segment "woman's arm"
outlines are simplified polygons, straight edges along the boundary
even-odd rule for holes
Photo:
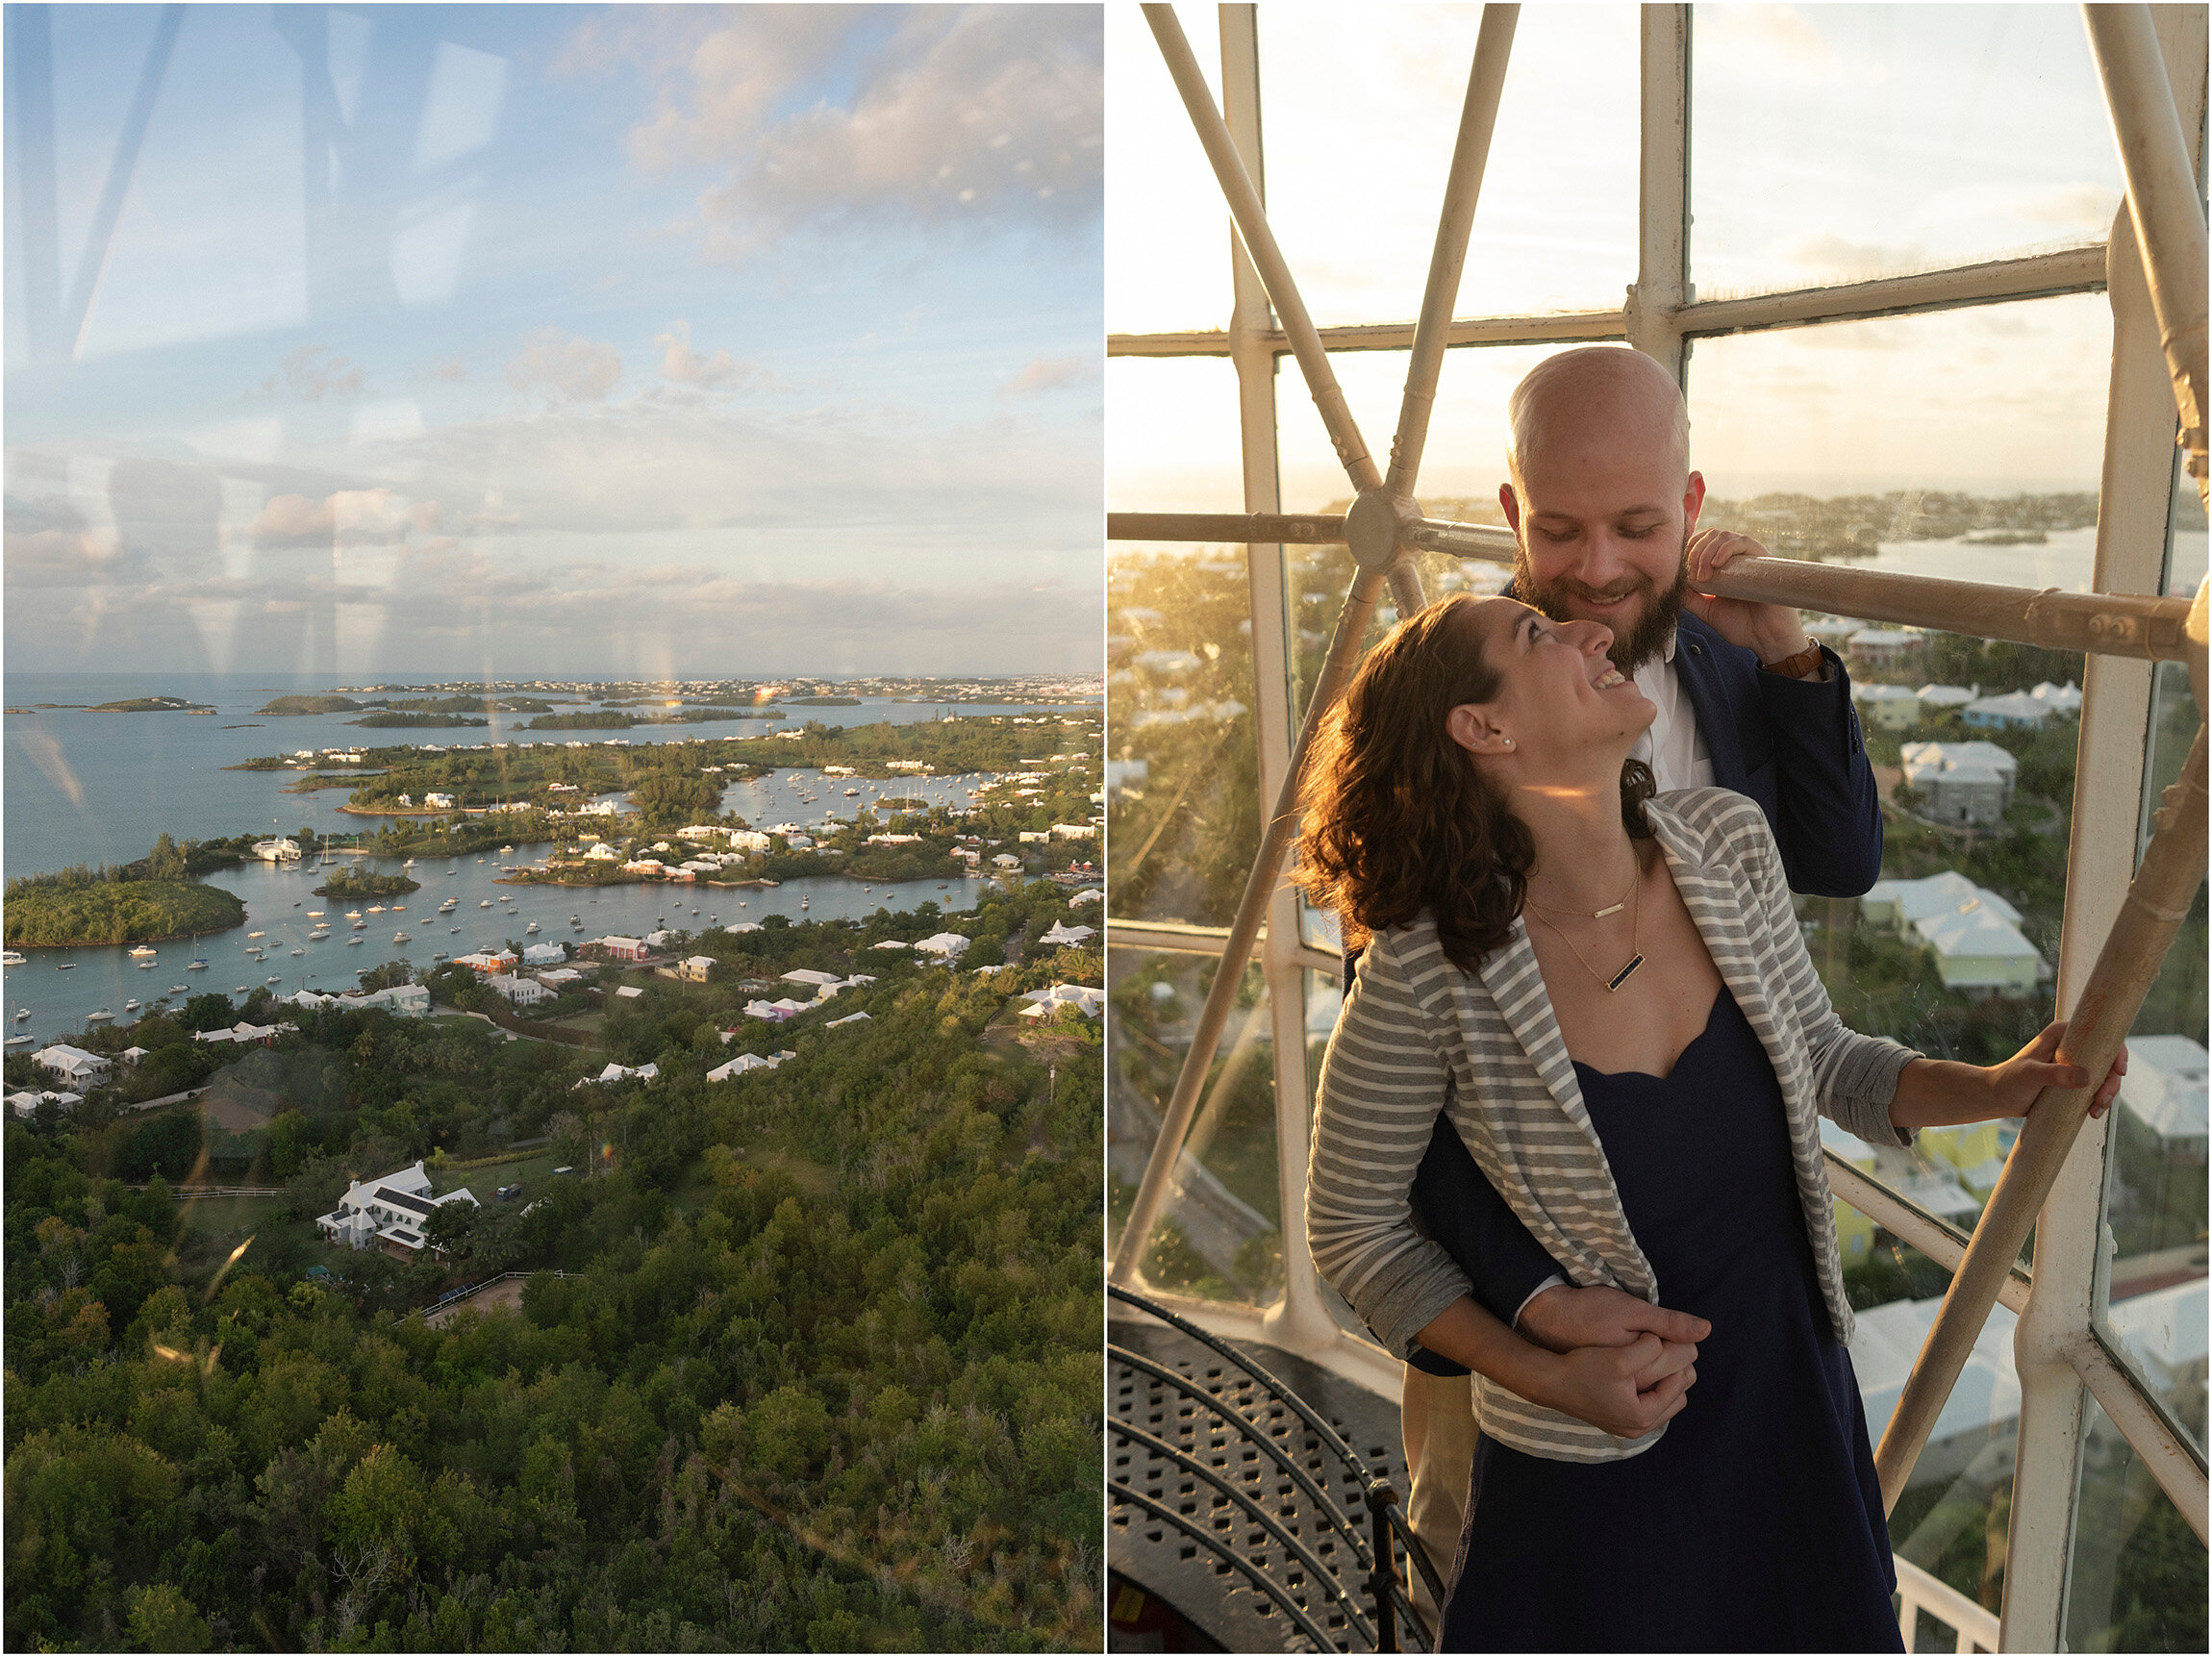
[[[1696,1344],[1667,1343],[1647,1332],[1623,1346],[1585,1346],[1554,1354],[1521,1338],[1470,1296],[1462,1295],[1419,1331],[1420,1344],[1493,1380],[1521,1397],[1573,1417],[1623,1439],[1641,1438],[1681,1410],[1696,1377]]]
[[[2090,1085],[2090,1074],[2083,1067],[2056,1062],[2059,1045],[2068,1025],[2056,1020],[2004,1064],[1987,1067],[1916,1057],[1900,1072],[1888,1116],[1899,1130],[1971,1123],[2024,1116],[2045,1088],[2080,1089]],[[2089,1107],[2092,1117],[2101,1117],[2116,1097],[2128,1062],[2124,1046]]]
[[[1470,1291],[1468,1280],[1441,1244],[1420,1235],[1412,1221],[1408,1192],[1451,1083],[1448,1067],[1429,1035],[1419,1005],[1395,960],[1393,939],[1379,936],[1360,959],[1319,1078],[1306,1198],[1308,1242],[1317,1268],[1349,1302],[1389,1351],[1403,1358],[1420,1329]]]

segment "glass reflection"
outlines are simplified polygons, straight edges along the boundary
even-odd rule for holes
[[[1141,1274],[1152,1290],[1264,1306],[1280,1296],[1282,1282],[1281,1199],[1277,1171],[1272,1031],[1264,977],[1257,966],[1248,968],[1177,1161],[1174,1179],[1142,1260]],[[1109,1232],[1118,1234],[1134,1199],[1218,964],[1209,957],[1110,946],[1107,960]]]

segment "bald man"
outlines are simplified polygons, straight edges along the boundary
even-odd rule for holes
[[[1564,351],[1537,366],[1511,395],[1509,478],[1498,498],[1518,541],[1513,594],[1560,621],[1597,619],[1615,634],[1609,655],[1658,711],[1633,755],[1650,766],[1660,790],[1724,787],[1753,798],[1773,827],[1793,891],[1821,895],[1860,895],[1879,877],[1883,841],[1877,793],[1841,661],[1807,636],[1795,609],[1708,596],[1699,585],[1716,570],[1765,550],[1747,537],[1695,528],[1706,486],[1688,463],[1688,416],[1678,386],[1653,359],[1622,346]],[[1695,1320],[1613,1289],[1571,1287],[1484,1178],[1442,1117],[1412,1190],[1417,1216],[1469,1273],[1476,1299],[1525,1336],[1556,1350],[1628,1343],[1646,1330],[1677,1343],[1694,1339]],[[1418,1349],[1409,1361],[1400,1403],[1411,1487],[1407,1516],[1442,1573],[1455,1557],[1475,1441],[1467,1371]]]

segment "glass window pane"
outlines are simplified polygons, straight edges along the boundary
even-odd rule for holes
[[[2127,1038],[2130,1067],[2107,1134],[2104,1225],[2112,1250],[2099,1274],[2094,1317],[2107,1345],[2200,1447],[2204,1444],[2207,1287],[2205,1232],[2207,1085],[2206,893],[2200,887]],[[2143,801],[2143,843],[2149,842],[2149,816],[2164,787],[2175,777],[2200,719],[2181,664],[2160,664],[2154,684]]]
[[[1802,540],[1773,548],[1797,558],[1861,556],[1873,545],[1876,566],[2007,585],[2088,590],[2094,546],[2094,495],[2100,473],[2110,356],[2110,311],[2103,296],[2092,294],[1696,340],[1688,378],[1693,462],[1721,499],[1804,513],[1800,503],[1755,501],[1753,497],[1788,493],[1848,501],[1798,523]]]
[[[1242,546],[1115,542],[1108,547],[1109,899],[1114,916],[1228,924],[1257,847],[1260,816],[1245,552]],[[1109,364],[1109,492],[1117,510],[1236,511],[1242,502],[1235,374],[1227,361],[1123,359]]]
[[[2205,1548],[2093,1396],[2084,1398],[2084,1443],[2065,1613],[2065,1648],[2075,1651],[2201,1652],[2206,1648],[2207,1558]]]
[[[1104,19],[1107,86],[1106,244],[1109,249],[1143,248],[1144,257],[1110,259],[1106,275],[1106,326],[1111,333],[1137,333],[1226,328],[1231,307],[1231,221],[1218,186],[1149,29],[1136,6],[1107,8]],[[1177,17],[1219,108],[1218,13],[1213,7],[1177,6]]]
[[[1275,7],[1261,11],[1260,57],[1270,222],[1316,321],[1326,324],[1410,318],[1418,314],[1482,13],[1478,6],[1395,6],[1384,22],[1358,8]],[[1638,172],[1639,41],[1636,8],[1628,6],[1524,7],[1520,13],[1457,304],[1461,316],[1616,308],[1635,276]]]
[[[1142,1275],[1152,1290],[1265,1305],[1279,1297],[1282,1284],[1281,1205],[1277,1170],[1272,1030],[1264,975],[1252,965],[1245,976],[1179,1157],[1176,1177],[1143,1259]],[[1110,946],[1107,960],[1110,1070],[1108,1117],[1109,1232],[1118,1236],[1130,1209],[1218,965],[1209,957]]]
[[[2076,10],[2050,6],[1697,6],[1694,11],[1691,134],[1692,270],[1701,298],[1730,290],[1793,289],[1973,261],[2041,246],[2101,241],[2123,198],[2115,149]]]

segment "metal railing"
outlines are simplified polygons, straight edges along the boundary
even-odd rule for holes
[[[1195,1382],[1149,1357],[1109,1342],[1108,1358],[1174,1393],[1273,1467],[1302,1495],[1301,1512],[1312,1518],[1310,1538],[1297,1535],[1237,1479],[1219,1474],[1198,1458],[1132,1422],[1111,1420],[1108,1439],[1167,1465],[1215,1493],[1214,1508],[1231,1508],[1301,1569],[1310,1596],[1336,1602],[1349,1634],[1376,1652],[1397,1652],[1401,1628],[1415,1636],[1421,1650],[1434,1641],[1395,1573],[1395,1550],[1401,1547],[1438,1605],[1444,1600],[1444,1584],[1399,1511],[1396,1490],[1375,1473],[1336,1429],[1263,1365],[1147,1296],[1109,1284],[1109,1296],[1177,1331],[1251,1377],[1265,1395],[1298,1418],[1320,1456],[1343,1468],[1361,1493],[1365,1525],[1329,1494],[1334,1478],[1315,1475],[1260,1425]],[[1324,1653],[1337,1644],[1300,1602],[1294,1584],[1263,1567],[1236,1545],[1237,1527],[1203,1523],[1136,1488],[1135,1474],[1126,1481],[1109,1482],[1109,1504],[1133,1509],[1149,1522],[1164,1524],[1242,1575]],[[1325,1564],[1317,1552],[1325,1531],[1350,1550],[1355,1571],[1341,1573]],[[1345,1577],[1362,1577],[1369,1603],[1363,1610],[1345,1586]]]

